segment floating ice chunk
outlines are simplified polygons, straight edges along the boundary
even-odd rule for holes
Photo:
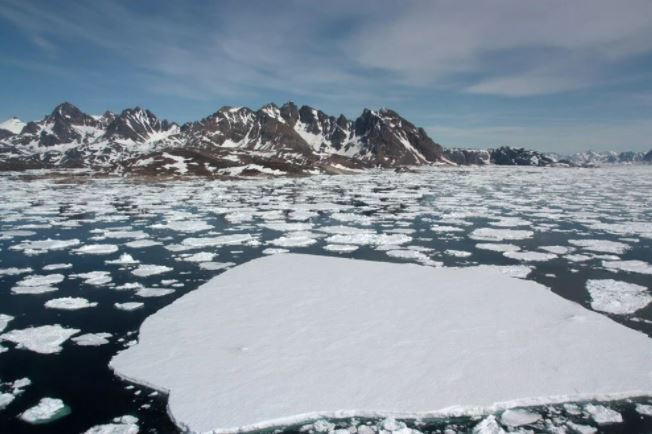
[[[481,421],[473,428],[472,433],[475,434],[506,434],[506,433],[499,424],[496,419],[494,415],[489,415]]]
[[[101,233],[104,238],[123,239],[143,239],[149,236],[144,232],[139,230],[137,231],[127,230],[113,229],[111,230],[106,230]]]
[[[324,246],[324,250],[342,253],[347,253],[352,252],[360,248],[356,245],[338,244],[328,244]]]
[[[473,268],[506,274],[511,277],[524,279],[530,274],[532,270],[532,266],[520,265],[481,265]]]
[[[163,296],[168,295],[174,292],[174,289],[160,288],[142,288],[137,290],[135,294],[140,297],[145,298],[159,297]]]
[[[231,269],[158,311],[143,322],[138,343],[117,354],[109,365],[122,377],[169,392],[169,410],[174,420],[189,431],[265,429],[312,419],[342,416],[383,415],[376,410],[416,417],[451,414],[450,406],[458,414],[578,400],[647,395],[652,389],[650,367],[652,344],[647,336],[561,297],[536,282],[519,280],[480,268],[437,268],[319,256],[284,254],[263,257]],[[476,352],[461,365],[458,356],[471,348]]]
[[[10,315],[4,314],[0,314],[0,332],[4,331],[10,321],[13,320],[14,317]]]
[[[29,273],[33,271],[32,268],[27,267],[25,268],[21,268],[12,267],[8,268],[0,269],[0,276],[5,275],[17,275],[22,274]]]
[[[503,425],[514,427],[531,424],[541,420],[541,415],[535,412],[519,409],[508,409],[502,413],[500,420]]]
[[[584,262],[589,260],[593,258],[590,256],[585,255],[581,254],[570,254],[563,257],[570,262]]]
[[[557,258],[557,255],[551,253],[547,253],[532,251],[508,251],[503,253],[503,256],[513,259],[521,261],[530,262],[541,262],[551,260]]]
[[[195,262],[207,262],[211,261],[216,255],[216,253],[210,252],[201,252],[190,255],[182,256],[176,259],[180,261]]]
[[[513,244],[493,243],[477,243],[475,246],[477,249],[494,251],[497,252],[502,252],[519,251],[520,247]]]
[[[532,238],[534,232],[527,230],[498,229],[492,228],[479,228],[472,231],[468,237],[475,240],[488,241],[519,240]]]
[[[79,297],[63,297],[49,300],[45,303],[45,307],[54,309],[67,310],[76,310],[93,307],[97,306],[98,302],[90,302],[87,299]]]
[[[92,272],[73,274],[69,277],[75,278],[79,278],[84,279],[84,283],[89,285],[100,286],[106,285],[112,282],[111,274],[107,271],[94,271]]]
[[[605,253],[622,254],[631,247],[627,244],[620,242],[606,240],[594,239],[571,239],[567,241],[573,245],[580,247],[586,250]]]
[[[131,255],[127,253],[122,253],[119,258],[114,260],[106,260],[105,262],[106,264],[125,265],[132,265],[137,264],[141,261],[134,259]]]
[[[652,405],[644,404],[636,404],[635,409],[639,414],[652,417]]]
[[[173,251],[179,251],[226,245],[242,245],[254,242],[257,239],[250,234],[232,234],[228,235],[223,235],[215,237],[197,238],[187,238],[181,241],[181,245],[166,246],[166,249]]]
[[[268,222],[259,226],[272,230],[282,232],[287,232],[308,231],[312,229],[313,225],[309,223],[299,223],[277,222]]]
[[[566,246],[562,246],[553,245],[549,246],[540,246],[539,249],[552,253],[559,255],[564,255],[574,250],[573,248]]]
[[[68,269],[72,268],[72,264],[68,263],[57,263],[55,264],[51,264],[45,265],[42,269],[45,271],[51,271],[64,269]]]
[[[169,221],[165,224],[155,224],[150,226],[151,228],[160,229],[168,229],[179,232],[189,233],[193,233],[208,230],[214,228],[208,224],[204,221],[198,220],[175,220],[173,221]]]
[[[15,398],[14,394],[4,392],[6,393],[0,393],[0,410],[2,410],[8,406]]]
[[[467,251],[457,250],[452,249],[448,249],[444,251],[444,253],[450,256],[461,258],[466,258],[472,256],[472,253]]]
[[[454,232],[464,232],[465,230],[464,228],[456,227],[457,226],[441,225],[434,225],[429,229],[433,232],[439,233]]]
[[[280,248],[267,248],[263,250],[262,253],[268,255],[274,254],[285,253],[289,252],[289,250],[288,249]]]
[[[16,286],[11,289],[12,294],[25,295],[33,295],[40,294],[57,291],[58,289],[57,287],[49,286]]]
[[[415,260],[423,264],[428,265],[435,266],[439,266],[444,265],[440,262],[432,260],[429,256],[419,251],[407,249],[395,249],[393,250],[389,250],[385,252],[388,256],[396,258],[407,259]]]
[[[113,244],[87,244],[89,245],[84,245],[72,251],[78,254],[106,255],[114,253],[118,251],[118,246]]]
[[[523,219],[519,217],[501,217],[500,220],[496,221],[489,222],[489,225],[499,227],[512,227],[527,226],[531,226],[532,224],[531,222]]]
[[[64,280],[65,276],[61,274],[50,274],[46,275],[34,275],[26,277],[16,283],[18,286],[29,287],[48,286],[60,283]]]
[[[593,427],[593,426],[575,423],[571,421],[570,420],[567,424],[568,428],[570,428],[572,433],[579,434],[594,434],[598,432],[597,428]]]
[[[60,240],[54,240],[49,238],[45,240],[24,241],[19,244],[10,247],[10,249],[22,251],[27,254],[40,254],[54,250],[61,250],[81,244],[78,239]]]
[[[645,274],[652,274],[652,265],[644,261],[638,260],[618,260],[614,261],[602,261],[602,265],[606,268],[613,271],[621,271],[638,273]]]
[[[218,262],[204,262],[199,264],[199,268],[205,270],[212,271],[216,271],[228,268],[234,265],[236,265],[232,262],[224,262],[226,263]],[[270,249],[265,249],[268,250],[272,250]]]
[[[161,243],[150,239],[139,239],[141,240],[136,240],[125,243],[125,246],[136,249],[139,248],[143,248],[150,247],[158,245],[161,245]]]
[[[19,415],[20,419],[31,424],[43,424],[48,423],[66,416],[71,412],[69,407],[60,399],[45,397],[40,400],[38,404],[28,409]]]
[[[63,326],[57,324],[53,325],[47,325],[17,330],[12,330],[0,335],[0,340],[10,341],[16,344],[16,348],[27,349],[38,353],[47,354],[58,353],[62,349],[61,345],[71,337],[79,332],[79,329],[61,327]]]
[[[109,340],[112,336],[111,333],[88,333],[86,334],[80,335],[72,338],[71,340],[75,342],[77,345],[84,346],[98,346],[110,343]]]
[[[631,283],[609,279],[600,279],[596,280],[588,280],[586,284],[587,289],[592,298],[591,307],[596,310],[613,314],[629,314],[641,309],[648,305],[652,300],[652,296],[647,292],[647,288],[643,286]]]
[[[317,231],[326,233],[331,234],[350,235],[357,234],[376,234],[376,231],[372,229],[355,227],[349,226],[337,225],[335,226],[324,226],[316,228]]]
[[[138,418],[128,415],[113,419],[112,423],[98,425],[91,428],[84,432],[84,434],[138,434],[139,430],[138,424]]]
[[[615,410],[609,408],[602,405],[590,404],[584,405],[584,409],[598,425],[608,424],[613,423],[619,423],[623,422],[622,415]]]
[[[131,311],[142,308],[145,304],[141,302],[126,302],[124,303],[114,303],[115,308],[120,310],[127,311]]]
[[[284,236],[275,239],[268,242],[270,244],[281,247],[306,247],[313,244],[317,243],[316,235],[310,232],[298,232],[294,233],[288,233]]]
[[[335,212],[330,215],[331,219],[343,222],[352,223],[363,225],[369,225],[374,221],[371,217],[359,214],[347,213]]]
[[[365,245],[389,245],[396,246],[408,243],[412,241],[412,237],[404,234],[336,234],[326,239],[327,242],[331,244],[342,244]]]
[[[142,277],[146,277],[159,274],[165,273],[173,270],[173,268],[171,267],[159,265],[143,264],[130,272],[137,276]]]

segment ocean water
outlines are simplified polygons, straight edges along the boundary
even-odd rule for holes
[[[232,266],[283,249],[295,252],[394,262],[415,262],[430,266],[489,266],[541,283],[559,295],[594,310],[600,309],[587,290],[587,281],[607,279],[643,286],[638,301],[652,295],[652,166],[629,166],[597,169],[527,168],[431,168],[408,173],[376,171],[353,175],[234,181],[159,181],[111,178],[89,179],[64,175],[27,178],[13,173],[0,176],[0,313],[14,317],[3,332],[53,324],[80,330],[78,334],[110,332],[107,345],[81,346],[68,339],[57,354],[43,354],[3,341],[0,356],[0,393],[8,391],[8,383],[26,377],[32,381],[0,414],[0,433],[77,433],[124,415],[136,415],[141,432],[178,432],[166,412],[166,396],[116,378],[107,365],[112,356],[135,341],[140,324],[148,316]],[[579,402],[579,415],[559,405],[534,408],[543,418],[528,428],[537,432],[562,427],[570,421],[599,428],[599,432],[652,432],[652,418],[635,411],[636,404],[652,404],[652,396],[603,404],[620,412],[624,422],[597,426]],[[60,398],[70,409],[70,414],[50,423],[32,425],[17,417],[44,397]],[[603,312],[617,322],[652,336],[652,303],[642,308],[618,314]],[[469,431],[479,422],[475,418],[406,422],[409,426],[424,432]],[[51,285],[57,290],[38,294],[17,294],[30,276],[61,274],[64,280]],[[82,297],[98,305],[80,310],[62,310],[45,307],[46,301],[63,297]],[[140,288],[168,288],[174,292],[156,297],[139,297]],[[131,311],[116,310],[114,303],[142,302],[144,307]],[[166,271],[143,277],[141,265],[166,266]],[[104,278],[93,281],[76,274],[105,271]],[[485,248],[505,243],[517,256]],[[138,264],[110,264],[126,253]],[[74,240],[62,249],[42,240]],[[71,264],[67,269],[43,270],[50,264]],[[134,245],[139,239],[153,242],[145,248]],[[342,427],[350,427],[354,421],[333,421]],[[285,427],[286,432],[298,431],[301,427]],[[103,249],[87,250],[91,245],[103,245]],[[373,427],[381,421],[366,421]]]

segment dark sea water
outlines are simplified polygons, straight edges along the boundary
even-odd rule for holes
[[[121,380],[107,367],[111,357],[134,341],[142,320],[222,272],[202,269],[197,262],[180,261],[180,255],[202,252],[217,253],[214,262],[240,264],[263,255],[266,249],[283,247],[293,252],[395,262],[423,262],[423,258],[412,259],[389,256],[381,245],[363,245],[351,253],[335,253],[324,249],[328,235],[317,228],[343,225],[386,233],[401,233],[411,238],[399,248],[410,247],[443,266],[506,265],[526,264],[533,267],[527,277],[546,286],[559,295],[591,309],[591,298],[585,287],[588,279],[611,279],[641,285],[652,291],[652,274],[609,269],[603,265],[603,255],[618,256],[606,260],[637,260],[652,264],[652,167],[581,170],[568,169],[516,169],[434,170],[413,174],[378,172],[363,175],[301,179],[206,182],[199,180],[144,183],[121,180],[76,181],[46,178],[27,181],[9,175],[0,177],[0,269],[31,268],[26,274],[0,276],[0,313],[15,317],[3,332],[53,323],[82,330],[78,334],[104,332],[113,334],[107,345],[83,347],[67,340],[58,354],[39,354],[3,341],[6,351],[0,353],[0,381],[9,382],[26,376],[32,383],[0,413],[0,433],[79,433],[123,415],[137,416],[140,432],[163,433],[179,432],[166,414],[166,395]],[[523,251],[539,251],[540,246],[573,246],[573,254],[588,254],[591,258],[580,262],[569,261],[564,254],[542,262],[523,262],[505,257],[501,252],[479,249],[475,245],[492,241],[472,239],[474,229],[489,228],[533,231],[531,238],[494,241],[516,245]],[[596,427],[602,433],[652,432],[652,418],[635,412],[635,403],[652,404],[651,396],[605,404],[621,413],[624,422]],[[60,398],[72,410],[69,415],[47,424],[31,425],[16,417],[44,397]],[[12,294],[11,289],[25,276],[57,273],[67,275],[54,292],[32,295]],[[528,429],[544,433],[568,420],[596,426],[586,415],[571,415],[560,405],[534,408],[544,419]],[[253,241],[231,245],[216,245],[182,251],[167,249],[188,239],[232,234],[252,234]],[[306,223],[315,242],[306,246],[286,246],[274,241],[294,231],[269,229],[268,223]],[[421,432],[470,431],[479,419],[464,418],[406,423]],[[609,315],[614,321],[652,336],[652,303],[630,314]],[[105,263],[126,253],[141,263],[170,266],[174,270],[146,277],[134,276],[134,267]],[[16,245],[44,239],[79,240],[78,246],[38,253],[12,249]],[[569,244],[572,239],[609,240],[628,245],[623,253],[589,251]],[[44,308],[45,301],[65,296],[87,298],[98,307],[70,311]],[[175,288],[174,294],[139,299],[132,290],[117,290],[117,286],[137,282],[146,287]],[[161,244],[143,248],[129,248],[130,234],[116,239],[102,231],[140,231]],[[111,283],[92,286],[70,275],[94,271],[110,271]],[[75,254],[75,249],[88,244],[112,244],[119,248],[114,254]],[[195,232],[151,226],[168,222],[202,222],[208,227]],[[145,307],[130,312],[116,309],[113,304],[141,300]],[[491,226],[503,217],[519,217],[527,222],[513,226]],[[42,271],[43,266],[59,263],[73,264],[69,269]],[[454,226],[460,231],[432,231],[432,225]],[[447,249],[472,253],[468,258],[446,254]],[[352,424],[348,420],[336,422],[344,428]],[[298,431],[299,427],[287,427],[286,432]]]

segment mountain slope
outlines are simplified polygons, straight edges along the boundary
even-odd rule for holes
[[[225,175],[335,172],[350,169],[428,164],[442,161],[443,149],[428,137],[424,130],[416,127],[393,111],[386,109],[375,111],[365,109],[360,117],[352,121],[341,115],[337,118],[307,106],[298,107],[290,102],[280,107],[270,103],[255,111],[245,107],[238,108],[224,107],[203,119],[180,126],[158,118],[150,111],[139,108],[127,109],[118,114],[107,112],[100,116],[89,116],[70,103],[62,103],[40,121],[27,123],[18,133],[8,132],[4,137],[0,136],[0,170],[19,170],[33,168],[88,168],[117,173]]]

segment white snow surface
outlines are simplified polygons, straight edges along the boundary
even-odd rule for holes
[[[652,390],[652,344],[647,336],[562,298],[535,282],[520,280],[483,268],[440,268],[295,254],[280,254],[262,257],[229,270],[146,319],[141,328],[139,342],[115,356],[110,365],[120,376],[169,393],[169,411],[178,425],[194,432],[229,432],[296,423],[320,417],[383,416],[415,417],[431,415],[476,414],[513,407],[585,399],[604,399],[649,394]]]

